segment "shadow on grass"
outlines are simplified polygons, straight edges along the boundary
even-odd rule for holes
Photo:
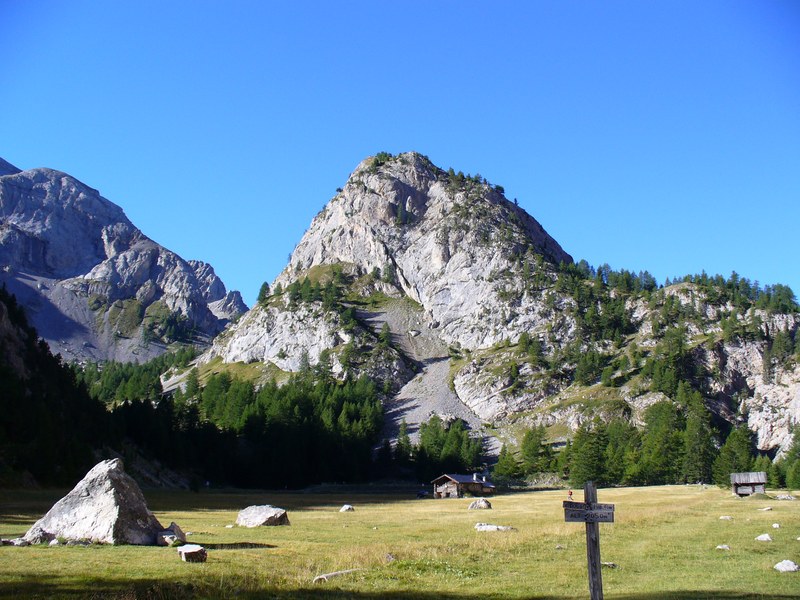
[[[157,600],[200,598],[233,598],[250,600],[275,599],[346,600],[414,600],[463,600],[466,596],[461,593],[424,592],[411,590],[363,592],[335,588],[336,583],[326,583],[315,586],[291,589],[279,589],[268,587],[257,589],[242,589],[233,584],[222,589],[200,583],[169,582],[145,579],[133,581],[124,581],[93,578],[71,582],[40,576],[24,578],[15,582],[0,584],[0,598],[22,598],[55,600],[62,599]],[[681,590],[681,591],[618,595],[614,594],[609,595],[609,600],[787,600],[796,599],[797,595],[780,595],[725,591],[703,591]],[[532,595],[513,596],[521,600],[570,600],[574,595]],[[480,593],[481,600],[491,600],[509,597],[505,594]]]
[[[208,550],[225,550],[248,549],[273,549],[279,546],[264,543],[246,542],[234,542],[232,543],[202,543],[201,545]]]

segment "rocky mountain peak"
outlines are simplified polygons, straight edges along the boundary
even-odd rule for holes
[[[164,343],[176,339],[180,331],[193,331],[207,339],[218,333],[229,320],[247,310],[237,291],[229,294],[210,266],[203,263],[189,263],[147,237],[131,223],[120,207],[101,196],[99,192],[65,173],[44,167],[20,172],[3,161],[0,169],[0,197],[0,278],[19,299],[39,332],[51,345],[53,351],[71,359],[115,360],[144,360],[165,351]]]
[[[4,160],[5,159],[0,158],[0,176],[19,173],[21,170]]]
[[[573,262],[571,258],[534,218],[504,197],[502,186],[493,186],[481,177],[442,170],[421,154],[410,152],[395,156],[380,153],[361,162],[341,190],[316,217],[291,256],[290,262],[274,283],[285,286],[315,267],[336,264],[350,264],[357,274],[378,273],[382,279],[396,287],[398,294],[407,296],[422,305],[432,326],[441,327],[444,340],[471,348],[491,345],[506,335],[502,312],[483,314],[501,301],[497,295],[503,291],[496,275],[516,269],[522,260],[538,261],[539,266]]]

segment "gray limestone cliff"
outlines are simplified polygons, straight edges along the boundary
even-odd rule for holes
[[[441,170],[419,153],[381,154],[364,160],[310,225],[272,286],[272,296],[258,305],[221,336],[200,362],[267,362],[284,371],[297,371],[305,360],[313,366],[322,360],[340,377],[349,371],[377,373],[384,358],[383,377],[396,378],[386,402],[387,436],[395,436],[400,420],[406,419],[412,433],[434,413],[446,418],[462,418],[477,433],[490,425],[510,442],[521,425],[544,424],[566,435],[594,417],[623,416],[640,425],[645,408],[668,396],[654,390],[644,370],[648,358],[658,357],[664,331],[686,320],[684,339],[691,361],[702,368],[694,381],[715,416],[733,424],[747,422],[762,451],[785,452],[792,427],[800,421],[800,370],[793,359],[777,361],[766,375],[763,365],[771,337],[779,330],[795,339],[800,316],[753,309],[743,318],[756,333],[751,338],[726,336],[721,324],[735,309],[708,296],[699,286],[688,283],[632,294],[584,279],[570,257],[533,217],[504,197],[503,190],[479,177]],[[300,301],[300,285],[329,286],[336,270],[342,291],[335,310],[319,299]],[[581,384],[575,380],[581,356],[594,354],[607,363],[605,384],[597,372]],[[616,336],[604,337],[591,329],[613,318],[624,324]],[[384,354],[376,354],[382,330],[392,335]],[[344,327],[342,316],[347,307],[354,310],[355,321]],[[497,451],[499,443],[489,437],[487,449]]]
[[[69,360],[96,360],[143,361],[162,353],[168,344],[178,338],[206,343],[231,320],[247,309],[237,291],[229,293],[208,264],[188,262],[147,237],[129,221],[120,207],[102,197],[99,192],[64,173],[50,169],[18,170],[4,161],[0,166],[0,279],[25,307],[31,322],[54,351]]]

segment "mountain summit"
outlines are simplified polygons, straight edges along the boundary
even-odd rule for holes
[[[69,359],[140,361],[160,354],[168,343],[177,339],[208,339],[220,331],[228,321],[247,309],[237,291],[229,293],[208,264],[188,262],[147,237],[129,221],[121,208],[104,198],[95,190],[63,172],[43,168],[21,171],[0,159],[0,279],[28,311],[32,323],[54,351]]]
[[[313,221],[270,290],[265,287],[257,305],[216,339],[200,363],[262,363],[266,378],[310,368],[341,378],[366,374],[383,384],[388,437],[395,436],[403,419],[412,433],[433,414],[463,420],[476,432],[483,431],[490,451],[499,450],[494,431],[513,445],[516,431],[543,424],[552,439],[565,438],[582,426],[619,419],[642,425],[652,405],[667,403],[685,412],[689,397],[699,397],[721,430],[747,424],[760,450],[781,454],[791,441],[791,427],[800,420],[800,344],[796,344],[800,316],[792,291],[781,285],[762,287],[734,274],[729,279],[696,274],[662,287],[651,276],[576,263],[532,216],[504,197],[503,189],[482,178],[436,167],[423,154],[379,154],[363,161]]]

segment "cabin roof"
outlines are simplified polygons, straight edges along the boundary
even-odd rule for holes
[[[488,481],[484,481],[480,478],[476,481],[472,475],[454,474],[443,474],[432,481],[433,484],[442,483],[448,479],[454,482],[462,484],[473,483],[480,483],[483,487],[494,488],[494,484]]]
[[[767,481],[767,476],[766,472],[747,472],[743,473],[731,473],[730,477],[732,484],[765,484]]]

